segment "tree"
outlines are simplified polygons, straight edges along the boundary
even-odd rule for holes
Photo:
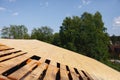
[[[97,12],[93,15],[89,13],[85,12],[81,17],[75,16],[71,18],[72,17],[66,17],[63,21],[62,26],[60,28],[60,38],[62,47],[78,52],[88,56],[96,59],[102,61],[108,58],[108,52],[109,38],[106,32],[106,28],[104,27],[104,23],[103,23],[101,14],[98,12]]]
[[[113,44],[120,43],[120,36],[118,36],[112,35],[110,38]]]
[[[1,34],[2,36],[0,37],[5,38],[10,38],[10,31],[9,27],[4,26],[1,30]]]
[[[75,41],[78,36],[78,31],[79,33],[78,29],[80,25],[81,21],[81,19],[77,16],[72,17],[74,18],[68,17],[66,17],[65,20],[63,20],[62,26],[60,28],[60,38],[62,47],[66,48],[73,51],[76,51],[76,47],[78,46],[75,46],[76,41],[75,43]]]
[[[41,28],[34,28],[32,31],[31,37],[32,39],[36,39],[50,43],[52,42],[53,36],[53,30],[50,28],[46,26],[42,26]]]
[[[52,44],[53,44],[57,46],[61,46],[59,33],[54,33],[53,38]]]
[[[2,31],[1,29],[2,38],[8,38],[21,39],[29,38],[28,31],[28,29],[23,25],[10,25],[10,27],[3,27]]]

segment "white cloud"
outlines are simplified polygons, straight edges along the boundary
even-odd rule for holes
[[[91,3],[91,1],[89,0],[79,0],[82,2],[76,7],[79,9],[83,8],[82,7],[87,5]]]
[[[49,3],[47,2],[45,2],[45,6],[48,7]]]
[[[10,2],[15,2],[17,0],[7,0]]]
[[[79,9],[82,8],[82,5],[79,5],[78,7]]]
[[[18,16],[19,14],[20,13],[16,12],[12,14],[14,16]]]
[[[40,7],[43,8],[48,7],[49,3],[47,2],[43,2],[45,3],[40,3]]]
[[[87,5],[92,1],[89,0],[82,0],[83,5]]]
[[[0,11],[3,11],[7,9],[3,7],[0,7]]]
[[[115,17],[113,21],[113,26],[117,26],[118,27],[119,26],[120,28],[120,16],[116,17]]]

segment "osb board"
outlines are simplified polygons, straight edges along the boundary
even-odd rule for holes
[[[64,65],[60,63],[52,61],[48,59],[46,59],[33,54],[34,55],[29,55],[29,53],[28,52],[24,52],[21,50],[11,49],[13,50],[6,49],[8,50],[4,49],[0,51],[0,80],[94,80],[91,76],[90,74],[85,71],[81,70],[76,69],[78,68],[73,68],[67,65]],[[0,47],[2,47],[1,44]]]
[[[74,67],[80,70],[81,70],[81,69],[86,71],[95,78],[99,80],[120,80],[120,72],[117,71],[97,61],[88,57],[81,55],[77,53],[54,46],[50,44],[35,40],[22,40],[6,39],[0,39],[0,43],[4,44],[11,47],[22,50],[30,53],[28,54],[31,55],[34,53],[34,54],[42,57],[45,58],[52,60],[52,61],[61,63],[65,65],[70,65],[68,66]]]

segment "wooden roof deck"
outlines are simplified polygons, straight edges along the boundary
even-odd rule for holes
[[[94,80],[90,75],[89,73],[83,70],[79,70],[76,68],[71,67],[67,65],[63,65],[63,64],[56,62],[51,61],[53,60],[46,59],[42,57],[35,55],[28,55],[28,53],[26,52],[21,51],[23,50],[18,50],[7,46],[2,44],[0,44],[0,80]]]
[[[58,76],[59,79],[59,75],[64,77],[60,77],[61,80],[65,80],[69,79],[76,78],[76,80],[79,78],[80,79],[84,78],[84,79],[88,78],[87,73],[95,80],[120,80],[120,72],[117,71],[111,68],[96,60],[80,54],[64,49],[47,43],[41,41],[35,40],[22,40],[16,39],[18,40],[12,39],[0,39],[1,46],[0,51],[0,78],[4,78],[11,79],[12,77],[10,76],[11,74],[16,72],[16,70],[22,69],[23,65],[22,67],[23,63],[25,67],[25,65],[31,61],[31,57],[33,57],[32,60],[35,60],[35,64],[37,60],[37,67],[34,68],[26,73],[26,75],[22,76],[23,78],[29,76],[27,75],[31,75],[27,73],[31,73],[33,77],[33,75],[37,76],[38,75],[42,75],[39,73],[37,73],[37,71],[34,72],[36,69],[41,71],[45,73],[45,76],[43,73],[41,74],[44,75],[44,79],[47,79],[45,78],[46,74],[48,77],[47,73],[51,73],[52,75],[57,76]],[[41,67],[44,68],[46,67],[43,67],[47,64],[48,65],[44,72],[40,69],[42,68],[38,68],[38,65],[40,65],[42,64],[38,61],[41,60],[46,64]],[[52,69],[57,75],[54,75],[55,74],[51,72],[47,72],[48,69],[49,71],[49,65],[51,65],[55,68],[56,67],[55,71]],[[14,66],[15,68],[13,72],[12,73],[10,69],[10,75],[5,75],[6,74],[5,72],[8,71],[9,73],[9,69],[13,68]],[[20,68],[17,66],[16,68],[15,66],[20,64],[21,62],[22,64]],[[48,64],[49,60],[51,62]],[[6,45],[7,45],[7,47],[3,46]],[[7,49],[8,48],[10,49]],[[25,51],[27,52],[24,52]],[[27,60],[29,61],[26,61]],[[4,72],[4,75],[3,74]]]

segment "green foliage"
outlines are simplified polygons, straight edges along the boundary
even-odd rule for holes
[[[10,30],[9,27],[3,27],[2,31],[1,29],[1,34],[2,38],[10,38],[10,32],[9,34]]]
[[[53,44],[57,46],[61,46],[60,38],[59,33],[54,33],[53,38],[52,44]]]
[[[23,25],[10,25],[10,27],[3,27],[3,29],[1,31],[2,38],[9,38],[20,39],[24,39],[29,38],[28,31],[28,29]]]
[[[89,13],[85,12],[81,17],[75,16],[71,18],[72,17],[66,17],[63,21],[62,26],[60,28],[60,39],[62,47],[66,48],[70,50],[78,52],[88,56],[96,59],[100,61],[105,60],[109,57],[108,51],[109,39],[109,38],[106,32],[106,28],[104,27],[104,23],[103,23],[101,14],[98,12],[97,12],[93,15]]]
[[[31,38],[34,39],[40,40],[43,41],[50,43],[52,42],[53,38],[53,30],[50,28],[46,26],[44,26],[40,28],[34,28],[32,31]]]
[[[79,34],[78,33],[78,29],[80,25],[81,22],[79,17],[75,16],[74,18],[73,16],[73,19],[69,17],[66,17],[66,18],[63,22],[62,26],[60,28],[60,34],[61,46],[70,50],[76,51],[76,47],[74,43],[75,43],[76,38],[78,38]]]
[[[120,36],[118,36],[112,35],[110,38],[113,44],[117,43],[118,41],[120,45]]]

